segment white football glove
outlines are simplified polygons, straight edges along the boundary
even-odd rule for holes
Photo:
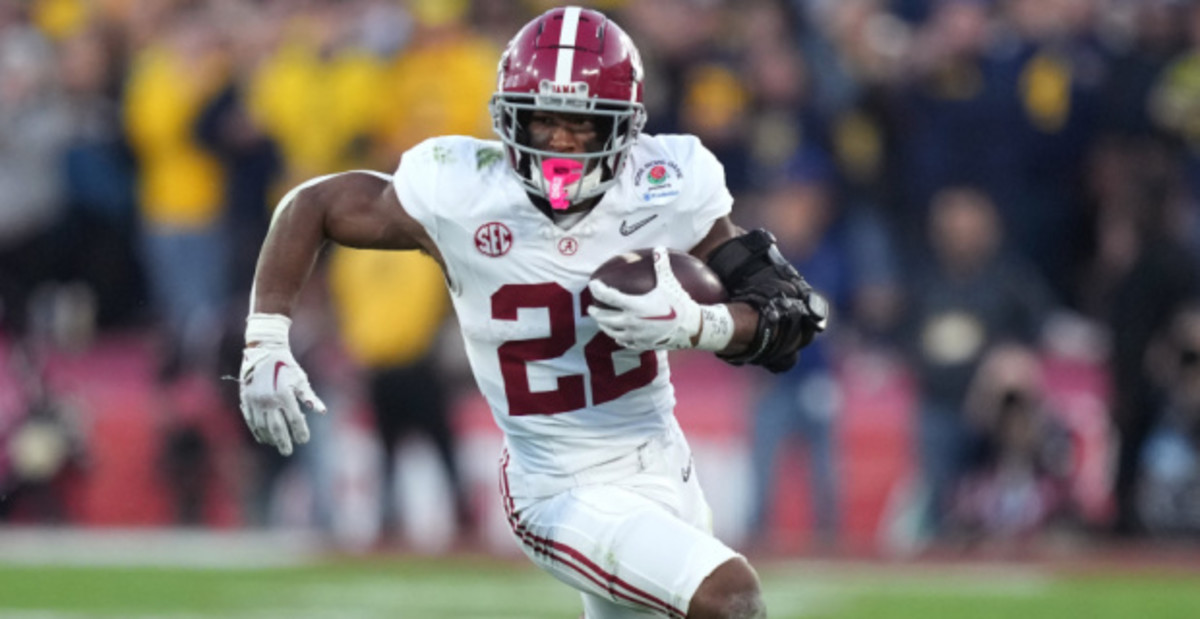
[[[670,267],[668,251],[663,247],[654,247],[653,262],[656,278],[655,287],[646,294],[632,295],[621,292],[598,280],[589,281],[589,288],[595,300],[610,307],[589,306],[588,313],[598,324],[602,331],[623,347],[634,350],[673,350],[696,347],[708,350],[721,350],[727,345],[732,335],[732,319],[725,305],[700,305],[684,290]],[[706,333],[702,334],[702,324]]]
[[[240,406],[244,419],[258,442],[273,445],[283,456],[291,455],[294,443],[303,444],[309,440],[310,434],[304,415],[311,412],[326,413],[325,406],[312,390],[307,375],[295,360],[288,343],[288,328],[292,321],[285,316],[274,314],[253,314],[247,319],[246,341],[239,381]]]

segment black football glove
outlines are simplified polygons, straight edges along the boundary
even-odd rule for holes
[[[798,351],[809,344],[815,336],[826,329],[829,311],[828,302],[811,287],[777,249],[774,237],[764,230],[756,230],[726,242],[713,251],[708,262],[730,293],[730,302],[745,302],[759,312],[760,317],[754,339],[744,353],[737,355],[721,355],[724,360],[736,365],[757,364],[777,373],[791,368],[798,359]]]

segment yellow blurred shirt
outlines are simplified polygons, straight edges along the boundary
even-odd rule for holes
[[[33,0],[29,5],[30,17],[39,30],[55,41],[60,41],[77,33],[87,25],[92,16],[93,9],[90,4],[84,0]]]
[[[427,138],[442,135],[461,135],[484,137],[492,136],[488,102],[495,89],[496,70],[500,52],[485,38],[465,34],[454,38],[405,49],[390,68],[382,92],[388,104],[377,123],[381,142],[392,155],[397,155]]]
[[[194,138],[194,124],[204,105],[224,82],[220,59],[183,61],[163,46],[151,46],[140,52],[133,63],[126,93],[124,117],[130,142],[139,164],[138,187],[141,209],[145,219],[154,224],[184,228],[197,228],[209,225],[221,214],[224,196],[224,175],[219,161],[200,146]]]
[[[248,99],[251,114],[277,142],[293,180],[364,166],[362,156],[367,149],[357,148],[359,140],[369,136],[371,126],[385,101],[379,91],[384,69],[383,63],[365,51],[351,49],[341,50],[333,58],[323,59],[317,49],[301,40],[294,39],[284,44],[259,68],[251,82]]]
[[[363,250],[337,247],[331,258],[329,277],[332,296],[344,344],[353,358],[368,368],[410,364],[430,353],[441,324],[448,310],[449,300],[440,268],[432,258],[417,251],[397,251]]]

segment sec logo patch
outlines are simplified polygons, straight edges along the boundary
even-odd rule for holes
[[[474,234],[475,247],[482,253],[490,257],[497,257],[502,256],[510,250],[512,245],[512,233],[505,225],[499,222],[490,222],[480,226]]]

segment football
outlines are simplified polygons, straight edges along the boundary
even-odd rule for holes
[[[654,288],[656,281],[652,249],[646,248],[620,254],[606,261],[595,270],[591,277],[627,294],[636,295],[645,294]],[[728,295],[716,274],[701,260],[687,253],[672,249],[668,251],[671,269],[686,292],[699,304],[713,304],[728,301]]]

